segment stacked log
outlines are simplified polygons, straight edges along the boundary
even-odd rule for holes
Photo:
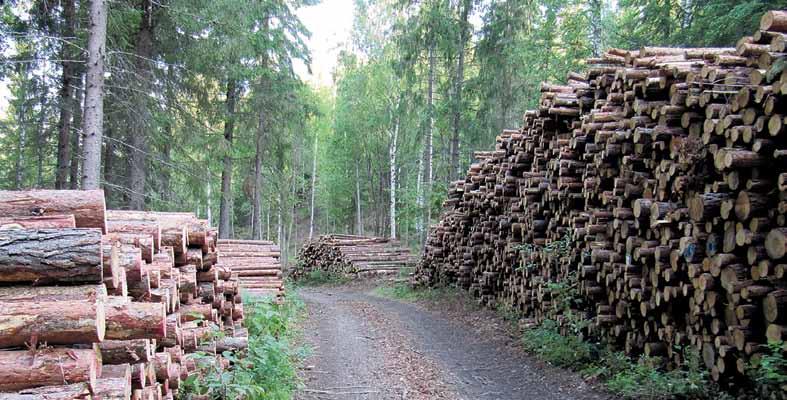
[[[316,270],[326,271],[346,275],[376,275],[395,274],[411,269],[417,260],[411,254],[409,249],[396,240],[382,237],[370,237],[350,235],[333,234],[320,236],[316,239],[307,243],[298,252],[298,266],[294,272],[295,278]]]
[[[576,318],[593,322],[580,333],[603,339],[632,353],[662,358],[671,369],[685,362],[681,348],[696,348],[715,381],[734,382],[764,355],[767,342],[787,339],[785,256],[787,252],[787,118],[787,73],[784,69],[786,26],[768,21],[787,21],[787,12],[768,12],[759,31],[740,40],[737,47],[689,49],[645,47],[638,51],[611,49],[601,57],[588,59],[586,74],[570,73],[565,85],[542,84],[539,109],[526,112],[521,130],[507,130],[497,137],[495,151],[478,152],[464,180],[451,184],[441,220],[431,229],[414,282],[429,285],[448,283],[468,289],[487,305],[503,304],[535,320],[556,319],[568,331],[578,326]]]
[[[167,213],[105,210],[103,191],[0,191],[0,315],[0,398],[63,398],[161,399],[176,397],[181,379],[202,371],[196,369],[195,352],[206,353],[216,359],[215,366],[229,365],[221,351],[243,350],[247,345],[238,281],[229,268],[215,266],[217,231],[191,213]]]
[[[269,296],[280,298],[285,295],[280,257],[280,247],[271,241],[255,240],[243,240],[221,239],[218,242],[218,267],[230,270],[238,277],[238,283],[243,291],[254,295]]]

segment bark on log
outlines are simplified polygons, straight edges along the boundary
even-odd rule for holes
[[[0,393],[0,400],[87,400],[91,399],[90,386],[86,383],[73,383],[75,384],[45,386],[21,390],[15,393]]]
[[[106,340],[100,343],[99,347],[102,359],[103,365],[126,364],[134,364],[142,362],[149,362],[154,350],[150,339],[135,339],[131,340]]]
[[[61,229],[76,228],[75,218],[72,213],[66,215],[54,215],[32,216],[0,217],[0,230],[17,229]]]
[[[92,388],[95,388],[96,378],[101,372],[101,364],[95,349],[88,349],[44,348],[33,352],[27,350],[17,351],[0,351],[0,391],[14,391],[41,386],[85,382]]]
[[[39,287],[25,286],[18,286],[0,287],[0,304],[14,302],[34,302],[77,301],[94,301],[105,302],[108,294],[105,285],[100,284],[98,285],[64,286],[43,286]]]
[[[69,283],[87,282],[98,283],[103,282],[101,232],[95,229],[43,229],[39,230],[20,230],[0,231],[0,282]]]
[[[37,343],[62,344],[95,343],[104,340],[106,330],[105,309],[104,303],[91,298],[91,300],[17,301],[0,302],[0,348],[18,346]]]
[[[15,216],[52,215],[73,214],[75,218],[76,228],[97,228],[106,234],[106,210],[103,190],[31,190],[29,191],[0,191],[0,214],[6,217]]]
[[[165,305],[161,303],[132,302],[118,297],[110,297],[106,307],[106,338],[112,340],[149,339],[163,339],[166,335],[166,314]]]

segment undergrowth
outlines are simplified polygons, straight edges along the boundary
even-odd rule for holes
[[[183,382],[182,399],[190,399],[196,396],[205,396],[216,399],[280,400],[291,399],[299,383],[296,372],[299,361],[305,356],[304,351],[293,343],[296,333],[295,324],[303,316],[304,306],[293,290],[287,290],[288,294],[283,303],[277,304],[272,299],[263,297],[244,297],[245,325],[248,329],[249,337],[248,349],[241,354],[226,353],[222,355],[233,363],[232,368],[227,370],[218,369],[213,362],[214,356],[203,353],[199,355],[198,364],[202,370],[200,374],[194,374]]]
[[[375,288],[372,293],[377,296],[409,302],[424,301],[433,301],[463,299],[467,299],[467,301],[471,301],[465,292],[459,289],[447,286],[427,287],[418,286],[414,287],[409,284],[402,282],[397,283],[390,283],[381,285]]]
[[[311,286],[334,285],[340,285],[349,282],[351,279],[343,274],[335,272],[320,270],[313,270],[298,278],[297,283],[298,286]]]
[[[663,369],[658,359],[642,357],[638,360],[633,360],[622,352],[609,349],[601,344],[585,341],[577,336],[565,336],[560,334],[556,322],[548,320],[538,326],[526,329],[523,334],[523,343],[526,350],[552,365],[577,371],[587,378],[598,380],[613,394],[629,399],[648,399],[652,400],[682,398],[702,399],[721,398],[716,385],[712,384],[697,352],[690,348],[683,349],[686,362],[684,368],[668,371]]]

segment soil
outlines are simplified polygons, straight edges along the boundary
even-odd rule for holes
[[[308,317],[304,327],[304,339],[311,352],[301,372],[305,387],[295,396],[302,400],[333,399],[365,400],[414,399],[489,400],[498,399],[609,399],[609,395],[595,390],[574,373],[547,365],[525,354],[516,338],[508,329],[509,325],[493,312],[475,307],[463,300],[441,300],[412,303],[373,296],[370,286],[350,286],[309,288],[298,291],[308,307]]]

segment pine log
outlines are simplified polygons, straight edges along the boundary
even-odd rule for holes
[[[16,391],[36,387],[50,385],[58,385],[83,382],[87,383],[90,388],[95,388],[96,379],[101,373],[101,363],[96,349],[80,349],[44,348],[33,352],[28,350],[16,351],[0,351],[0,391]]]
[[[131,340],[106,340],[100,343],[99,347],[102,359],[103,365],[128,364],[134,364],[142,362],[148,362],[153,353],[153,348],[150,339],[133,339]]]
[[[13,393],[0,393],[0,400],[87,400],[91,399],[91,392],[89,384],[83,382],[73,384],[44,386],[26,389]]]
[[[60,215],[67,214],[74,215],[76,227],[81,228],[97,228],[106,234],[106,210],[103,190],[30,190],[28,191],[0,191],[0,214],[5,217],[20,216]]]
[[[52,215],[30,216],[0,217],[0,230],[17,229],[59,229],[76,228],[75,218],[74,218],[73,214],[66,214],[64,215]]]
[[[161,303],[132,302],[122,298],[110,297],[106,307],[106,338],[112,340],[149,339],[163,339],[166,335],[166,314],[165,305]]]
[[[6,301],[0,302],[0,348],[18,346],[23,346],[27,343],[33,345],[37,343],[60,344],[95,343],[103,340],[106,332],[105,305],[96,299],[85,299],[81,300],[58,300]]]
[[[16,230],[0,231],[0,282],[18,282],[53,283],[59,282],[72,283],[84,282],[99,283],[103,281],[101,232],[95,229],[41,229],[39,230]]]

